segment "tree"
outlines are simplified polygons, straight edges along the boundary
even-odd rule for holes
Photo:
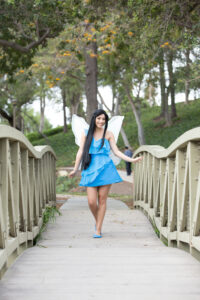
[[[31,65],[31,58],[34,56],[39,45],[45,46],[47,38],[53,38],[63,29],[67,16],[68,12],[70,16],[70,9],[66,10],[68,6],[68,1],[62,1],[56,0],[52,1],[46,0],[28,0],[30,1],[22,0],[0,1],[0,25],[1,29],[0,46],[1,47],[0,52],[0,69],[3,74],[6,73],[13,74],[19,67],[23,68]]]
[[[23,119],[21,113],[22,106],[28,103],[32,103],[35,98],[35,91],[36,85],[30,77],[28,73],[23,70],[19,70],[15,75],[11,81],[5,75],[2,79],[1,77],[0,92],[1,102],[0,115],[8,121],[10,125],[20,130],[23,130]]]
[[[24,107],[22,110],[21,114],[22,114],[24,122],[24,133],[26,134],[35,131],[37,131],[41,133],[40,130],[40,113],[37,112],[36,114],[33,109],[33,108]],[[44,131],[48,130],[52,128],[52,124],[49,122],[47,118],[45,118],[44,121]]]
[[[52,98],[52,91],[49,86],[49,79],[48,81],[49,74],[49,70],[45,65],[40,62],[39,64],[37,63],[32,64],[29,69],[30,72],[33,80],[36,84],[35,95],[35,99],[39,99],[40,103],[40,129],[39,127],[40,132],[43,132],[44,128],[45,114],[46,100],[47,98],[50,99]]]
[[[175,83],[176,79],[174,74],[175,70],[174,63],[174,58],[179,51],[185,49],[190,45],[193,47],[198,44],[200,24],[199,22],[200,8],[200,4],[198,0],[188,1],[190,0],[182,1],[178,0],[172,1],[165,0],[141,1],[128,1],[128,5],[130,13],[137,21],[140,34],[140,44],[144,52],[150,47],[152,51],[152,61],[154,61],[158,64],[160,72],[161,107],[161,112],[160,117],[165,117],[166,125],[170,125],[172,121],[171,118],[176,117],[175,95],[176,91],[176,87]],[[188,84],[190,79],[188,77],[185,87],[186,99],[188,98]],[[167,66],[169,79],[169,86],[167,86],[166,79],[165,65]],[[169,93],[171,97],[171,114],[168,106],[168,97]],[[187,74],[190,75],[188,62],[186,62],[187,66]],[[186,61],[189,59],[186,55]]]
[[[69,27],[68,30],[62,32],[59,36],[54,39],[49,41],[47,47],[44,49],[40,49],[37,54],[34,58],[34,64],[32,65],[32,69],[33,75],[35,74],[40,77],[45,78],[45,88],[48,94],[52,94],[49,92],[55,88],[60,90],[60,97],[53,98],[52,101],[57,102],[62,102],[63,110],[63,129],[65,133],[67,130],[67,126],[66,107],[68,106],[71,115],[74,113],[78,113],[83,114],[82,105],[82,97],[84,89],[84,76],[82,63],[77,59],[72,50],[63,50],[64,44],[65,46],[67,40],[66,31],[71,31]]]

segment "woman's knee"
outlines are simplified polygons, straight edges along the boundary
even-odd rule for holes
[[[99,188],[98,193],[98,201],[99,205],[106,205],[108,195],[111,185],[106,185],[108,186],[104,186],[101,188]]]
[[[90,207],[95,207],[97,204],[97,188],[95,187],[87,187],[88,204]]]
[[[92,198],[89,198],[88,201],[89,206],[95,208],[97,206],[97,202],[96,199]]]
[[[104,194],[99,193],[98,198],[98,202],[99,206],[106,206],[106,202],[107,198]]]

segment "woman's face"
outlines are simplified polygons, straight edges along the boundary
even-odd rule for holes
[[[95,120],[95,124],[97,128],[103,128],[103,126],[104,126],[106,121],[105,116],[106,115],[102,114],[98,116],[97,116]]]

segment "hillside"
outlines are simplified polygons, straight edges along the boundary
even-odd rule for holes
[[[156,122],[152,120],[159,115],[160,109],[159,107],[155,107],[146,109],[143,109],[141,116],[145,134],[146,143],[152,145],[159,145],[167,147],[178,137],[186,131],[190,129],[195,127],[200,126],[200,99],[193,101],[188,105],[181,103],[177,104],[177,112],[178,116],[171,127],[164,128],[163,121]],[[75,145],[74,138],[73,134],[70,127],[67,133],[59,132],[52,135],[48,135],[49,143],[52,147],[56,153],[58,159],[57,162],[57,167],[73,165],[78,147]],[[137,135],[137,126],[132,112],[128,112],[125,116],[123,125],[126,133],[130,142],[134,149],[138,148]],[[43,139],[35,139],[34,141],[32,140],[33,145],[43,145],[48,143]],[[119,137],[118,146],[122,151],[124,146],[121,136]],[[124,166],[123,161],[120,165],[120,168]],[[55,128],[53,132],[56,132]]]

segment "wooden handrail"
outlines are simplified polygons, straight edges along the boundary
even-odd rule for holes
[[[186,132],[177,139],[166,149],[159,146],[152,146],[144,145],[138,148],[133,156],[143,155],[143,161],[134,165],[134,206],[143,210],[157,230],[162,241],[166,243],[170,246],[178,247],[187,251],[200,260],[200,126]]]
[[[21,132],[9,126],[4,125],[0,125],[0,276],[2,276],[12,263],[15,258],[26,248],[33,245],[33,240],[38,233],[42,225],[42,219],[46,206],[55,206],[56,200],[56,189],[55,185],[56,173],[56,155],[50,146],[38,146],[34,147]]]

